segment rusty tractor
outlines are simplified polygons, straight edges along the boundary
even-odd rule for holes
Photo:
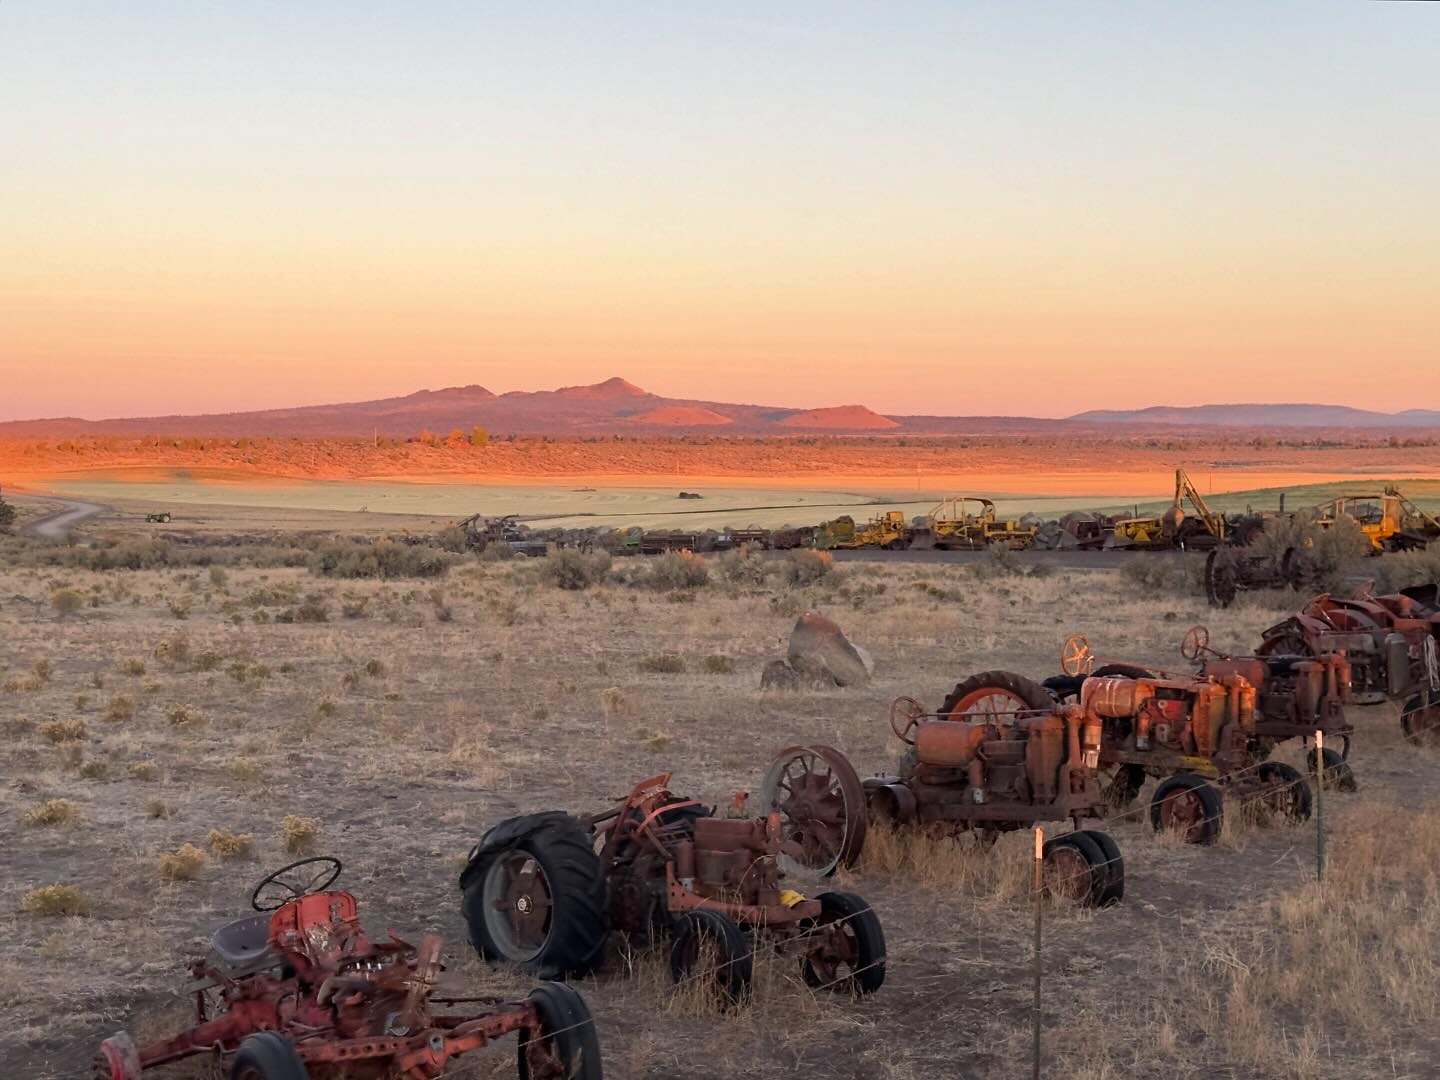
[[[809,986],[857,994],[874,993],[885,980],[886,945],[880,921],[868,904],[854,893],[833,891],[808,899],[782,885],[781,854],[801,854],[782,837],[780,816],[744,817],[745,795],[737,795],[731,816],[717,816],[698,802],[671,794],[668,773],[645,779],[608,812],[577,817],[555,811],[508,819],[489,830],[472,852],[460,882],[472,943],[483,957],[550,977],[589,972],[603,960],[612,930],[643,946],[670,936],[670,968],[676,982],[693,979],[709,987],[723,1004],[746,997],[753,975],[752,935],[763,935],[776,951],[796,958]]]
[[[435,996],[442,939],[426,933],[417,947],[390,935],[387,941],[372,941],[360,924],[353,894],[332,888],[342,869],[339,860],[322,856],[295,862],[264,877],[251,896],[255,914],[221,926],[211,938],[211,957],[193,961],[189,973],[202,984],[194,992],[195,1024],[177,1035],[141,1047],[123,1031],[102,1041],[92,1074],[95,1080],[139,1080],[161,1066],[200,1054],[214,1054],[233,1080],[424,1080],[446,1074],[453,1060],[513,1032],[519,1036],[519,1077],[601,1080],[602,1070],[594,1023],[581,995],[559,983],[541,984],[524,1001],[504,1002],[497,998]],[[434,1014],[432,1005],[469,1005],[460,1015]]]
[[[946,713],[928,713],[916,699],[902,696],[891,705],[891,728],[906,746],[897,775],[880,775],[861,781],[845,755],[826,746],[793,746],[782,751],[771,764],[760,795],[762,805],[782,815],[786,838],[799,853],[798,862],[810,871],[827,874],[859,862],[869,822],[953,832],[972,832],[988,842],[1003,831],[1030,827],[1041,822],[1070,820],[1076,829],[1046,841],[1043,854],[1046,890],[1087,906],[1109,906],[1124,898],[1124,867],[1118,846],[1106,832],[1080,827],[1084,820],[1102,816],[1104,805],[1093,759],[1098,750],[1099,725],[1086,725],[1076,710],[1063,709],[1038,686],[1021,679],[1023,701],[1005,710]],[[1019,679],[1002,673],[986,673],[998,680]]]
[[[1045,690],[1063,702],[1073,702],[1102,725],[1099,761],[1106,780],[1105,797],[1111,808],[1122,809],[1134,801],[1149,776],[1160,779],[1149,804],[1152,827],[1175,832],[1188,843],[1209,844],[1219,837],[1223,824],[1223,792],[1255,807],[1263,821],[1308,819],[1313,798],[1309,784],[1294,766],[1267,759],[1277,742],[1327,729],[1348,740],[1350,729],[1342,717],[1347,673],[1343,657],[1278,658],[1273,668],[1263,661],[1257,666],[1216,655],[1203,662],[1202,674],[1161,671],[1124,662],[1104,662],[1098,669],[1086,638],[1073,634],[1062,649],[1062,675],[1045,680]],[[1327,776],[1340,786],[1354,788],[1353,776],[1339,756],[1327,760]],[[1199,627],[1188,635],[1181,649],[1188,659],[1199,660],[1209,645]],[[966,681],[951,695],[1004,697],[1005,689]]]
[[[1314,656],[1326,652],[1343,652],[1352,672],[1352,700],[1363,705],[1402,700],[1401,723],[1406,737],[1417,744],[1440,738],[1440,585],[1430,583],[1379,596],[1369,592],[1349,600],[1324,594],[1314,597],[1296,615],[1264,631],[1257,653],[1263,656],[1282,655]]]

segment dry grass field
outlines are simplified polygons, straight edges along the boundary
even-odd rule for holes
[[[1218,647],[1250,645],[1278,613],[1258,602],[1217,614],[1196,597],[1150,595],[1116,572],[1018,573],[995,565],[845,564],[811,580],[787,563],[711,562],[708,583],[680,589],[651,588],[649,564],[615,565],[612,580],[572,592],[548,582],[542,561],[458,561],[442,578],[334,579],[297,567],[224,566],[102,571],[36,564],[40,541],[11,541],[0,577],[0,836],[0,1057],[8,1077],[85,1076],[96,1041],[121,1026],[154,1036],[185,1016],[183,964],[215,925],[244,913],[254,881],[301,850],[340,856],[369,926],[411,938],[430,927],[445,934],[453,984],[527,991],[526,979],[479,966],[466,944],[456,880],[466,851],[497,818],[544,808],[601,809],[645,775],[672,769],[675,789],[717,804],[758,783],[773,753],[797,740],[841,746],[864,774],[888,767],[897,752],[885,709],[902,692],[934,704],[957,678],[987,667],[1050,675],[1066,634],[1085,631],[1100,655],[1179,667],[1176,645],[1187,626],[1205,620]],[[1393,707],[1354,709],[1359,794],[1326,798],[1330,864],[1324,887],[1314,884],[1314,827],[1252,829],[1237,820],[1214,849],[1184,848],[1132,820],[1113,826],[1127,860],[1127,899],[1111,911],[1048,911],[1044,1023],[1048,1076],[1101,1080],[1129,1077],[1434,1077],[1440,946],[1438,758],[1402,743]],[[671,994],[662,955],[625,956],[579,985],[598,1017],[607,1075],[620,1079],[1028,1077],[1031,909],[1026,894],[1028,836],[1011,834],[989,851],[891,839],[846,881],[879,911],[890,943],[888,982],[871,1000],[817,998],[781,963],[763,964],[755,1002],[734,1014],[715,1015]],[[877,659],[872,687],[811,694],[761,693],[758,676],[801,611],[828,613]],[[513,1076],[509,1045],[458,1070],[456,1076]]]

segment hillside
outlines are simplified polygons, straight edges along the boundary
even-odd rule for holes
[[[1413,409],[1395,413],[1385,413],[1342,406],[1314,404],[1213,404],[1187,407],[1157,406],[1133,410],[1093,410],[1076,414],[1068,419],[1077,422],[1111,424],[1157,424],[1171,426],[1245,427],[1271,428],[1281,427],[1358,428],[1409,426],[1440,426],[1440,410]]]

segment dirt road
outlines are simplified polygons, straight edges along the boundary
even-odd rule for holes
[[[108,507],[101,504],[65,499],[52,499],[48,501],[64,503],[64,508],[44,516],[26,525],[25,532],[45,538],[64,540],[71,530],[86,521],[107,511]]]

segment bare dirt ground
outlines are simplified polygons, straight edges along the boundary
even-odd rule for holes
[[[889,768],[898,748],[884,717],[891,698],[908,693],[934,704],[959,677],[988,667],[1051,675],[1065,635],[1084,630],[1102,656],[1179,666],[1175,647],[1187,626],[1205,620],[1218,647],[1251,645],[1279,613],[1256,602],[1217,614],[1196,597],[1145,595],[1113,570],[1006,571],[986,564],[841,564],[810,585],[752,572],[677,591],[613,582],[570,593],[541,582],[539,561],[461,562],[442,580],[331,580],[294,567],[101,571],[27,565],[43,540],[13,541],[0,580],[0,801],[5,873],[0,878],[0,1056],[6,1076],[83,1077],[97,1039],[122,1026],[154,1037],[185,1015],[183,964],[216,925],[245,913],[249,890],[267,869],[291,860],[280,839],[285,816],[314,819],[314,849],[342,858],[368,924],[412,937],[431,927],[446,935],[453,983],[527,991],[524,977],[483,969],[466,946],[456,881],[466,851],[497,818],[545,808],[600,809],[645,775],[673,769],[675,790],[716,803],[758,783],[772,754],[795,741],[842,747],[863,774]],[[1324,890],[1314,886],[1314,828],[1232,828],[1214,849],[1184,848],[1130,820],[1113,825],[1129,872],[1125,903],[1110,911],[1048,911],[1044,1024],[1048,1074],[1072,1077],[1434,1077],[1440,858],[1439,758],[1402,743],[1393,707],[1354,709],[1359,794],[1327,799],[1331,869]],[[661,956],[640,956],[579,984],[596,1013],[611,1078],[1009,1078],[1028,1074],[1031,908],[1025,896],[1028,836],[1009,835],[988,853],[935,844],[916,868],[888,869],[876,860],[846,878],[880,913],[890,945],[889,977],[877,996],[858,1002],[814,996],[777,962],[751,1006],[732,1015],[696,1015],[671,997]],[[870,688],[795,695],[759,692],[759,672],[805,609],[829,613],[877,658]],[[51,883],[78,887],[92,910],[80,918],[25,911],[27,893]],[[162,881],[161,857],[188,842],[208,852],[192,880]],[[454,1075],[513,1076],[508,1045]],[[248,852],[226,860],[209,840],[213,829],[251,838]],[[651,673],[647,659],[678,653],[683,672]],[[36,813],[50,799],[69,810]]]

